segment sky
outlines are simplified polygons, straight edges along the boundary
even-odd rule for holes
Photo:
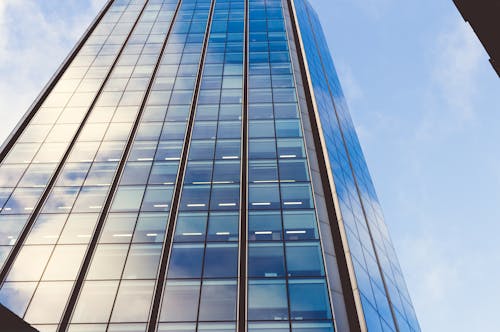
[[[488,61],[488,56],[469,26],[464,21],[450,0],[310,0],[320,16],[366,157],[423,331],[428,332],[498,331],[496,318],[500,291],[500,240],[500,150],[497,145],[500,140],[500,81]],[[105,0],[1,0],[0,8],[0,143],[4,140],[66,56],[103,4]]]

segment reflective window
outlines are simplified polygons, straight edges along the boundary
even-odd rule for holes
[[[204,272],[203,274],[205,278],[213,278],[236,277],[238,270],[238,246],[235,244],[208,244],[205,253]]]
[[[111,322],[140,322],[148,320],[149,313],[149,309],[154,288],[154,281],[144,281],[140,280],[138,281],[129,280],[121,282],[116,299],[116,301],[111,318]]]
[[[174,281],[168,280],[166,284],[162,307],[160,317],[160,321],[183,321],[187,322],[192,321],[196,321],[198,311],[198,307],[200,288],[200,281]]]
[[[248,284],[248,320],[288,320],[288,310],[287,295],[285,281],[281,280],[250,280]]]
[[[200,304],[199,321],[230,321],[236,319],[236,296],[237,286],[236,281],[204,281],[202,285]]]
[[[177,244],[172,247],[168,273],[168,278],[198,278],[201,276],[202,268],[202,263],[204,251],[204,246],[196,244]]]
[[[92,323],[107,322],[109,318],[118,286],[118,281],[86,281],[83,285],[79,299],[72,317],[72,323]]]

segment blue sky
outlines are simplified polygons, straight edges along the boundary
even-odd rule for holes
[[[489,64],[487,55],[471,30],[458,13],[451,0],[310,0],[320,15],[367,159],[406,277],[423,330],[427,332],[493,331],[498,328],[496,320],[500,288],[497,284],[500,274],[500,157],[500,81]],[[77,40],[105,0],[1,0],[0,5],[0,141],[3,141]]]

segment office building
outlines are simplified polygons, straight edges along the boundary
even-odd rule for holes
[[[99,332],[109,331],[248,332],[421,331],[398,263],[317,15],[306,0],[110,0],[3,146],[0,155],[0,303],[40,331]]]

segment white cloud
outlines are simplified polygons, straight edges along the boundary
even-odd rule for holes
[[[468,24],[457,20],[437,36],[435,47],[431,55],[434,62],[430,78],[431,82],[428,93],[427,110],[417,134],[417,138],[426,139],[435,136],[436,132],[441,132],[445,134],[453,133],[474,122],[475,118],[474,99],[477,93],[476,88],[476,81],[479,71],[481,61],[485,61],[485,53],[476,36]]]
[[[0,5],[0,86],[0,115],[2,119],[0,134],[0,143],[5,139],[28,108],[46,83],[69,52],[77,40],[87,27],[99,8],[103,5],[104,0],[93,0],[86,5],[87,9],[82,11],[82,4],[74,1],[68,1],[63,4],[56,0],[46,0],[42,2],[34,0],[1,0]],[[49,7],[56,12],[46,13]],[[74,13],[74,15],[67,15],[67,13]],[[81,10],[76,10],[77,6]]]

